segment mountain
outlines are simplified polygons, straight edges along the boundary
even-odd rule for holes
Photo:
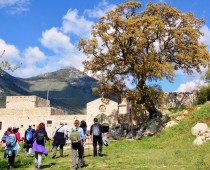
[[[66,114],[86,114],[86,103],[96,99],[98,96],[92,94],[92,88],[97,86],[97,81],[89,76],[83,74],[82,72],[75,68],[69,67],[65,68],[54,72],[47,73],[26,79],[14,77],[6,73],[0,77],[0,100],[4,99],[6,95],[36,95],[45,99],[48,97],[51,103],[51,106],[64,110]]]

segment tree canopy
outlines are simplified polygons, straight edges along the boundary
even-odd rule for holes
[[[97,91],[106,97],[109,93],[113,93],[121,97],[126,97],[136,102],[145,104],[151,116],[157,111],[156,106],[159,100],[161,89],[158,85],[150,86],[151,82],[155,82],[165,78],[172,83],[175,75],[175,70],[181,70],[190,75],[194,71],[201,72],[201,66],[205,67],[209,61],[210,55],[204,44],[200,43],[199,38],[203,35],[200,30],[204,20],[198,19],[191,13],[183,13],[177,9],[171,7],[164,3],[148,3],[146,10],[141,10],[141,2],[126,2],[123,4],[119,4],[115,9],[110,11],[104,16],[99,19],[98,23],[95,24],[92,30],[92,38],[86,40],[82,38],[77,47],[81,50],[89,57],[84,63],[86,73],[92,74],[98,81],[99,85]]]

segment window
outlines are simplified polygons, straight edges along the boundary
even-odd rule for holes
[[[2,130],[2,122],[0,122],[0,130]]]
[[[47,120],[47,127],[52,127],[52,120]]]

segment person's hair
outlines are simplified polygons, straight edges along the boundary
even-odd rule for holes
[[[98,118],[94,118],[93,120],[94,122],[98,122]]]
[[[86,129],[87,125],[86,122],[83,120],[82,120],[80,124],[80,127],[85,127]]]
[[[11,132],[12,131],[12,127],[8,127],[7,130],[7,132]]]
[[[37,129],[45,129],[45,125],[42,121],[37,127]]]

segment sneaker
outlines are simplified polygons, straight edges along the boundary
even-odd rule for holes
[[[98,156],[102,157],[103,156],[102,153],[99,153]]]
[[[53,154],[52,159],[55,159],[56,155],[54,155]]]
[[[39,166],[37,166],[36,169],[41,170],[41,167]]]
[[[8,165],[7,168],[8,169],[12,169],[12,166]]]

